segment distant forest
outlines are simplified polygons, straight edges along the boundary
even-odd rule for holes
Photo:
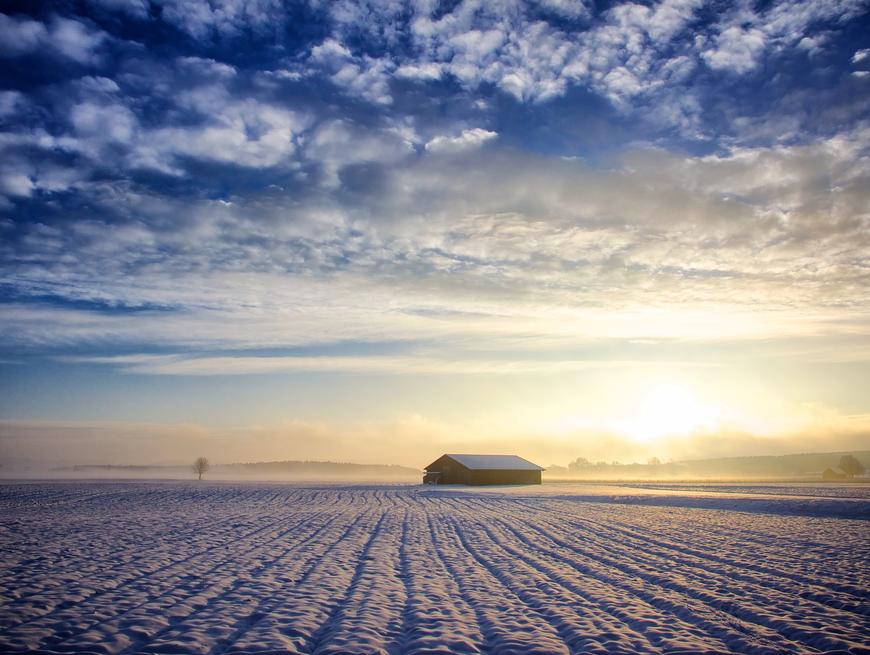
[[[601,462],[591,462],[581,457],[571,462],[567,467],[559,466],[549,466],[543,475],[550,479],[622,480],[633,479],[804,479],[820,479],[825,469],[837,469],[842,455],[853,455],[870,471],[870,450],[823,453],[815,453],[772,456],[756,456],[677,461],[664,463],[655,458],[645,463],[626,464]]]

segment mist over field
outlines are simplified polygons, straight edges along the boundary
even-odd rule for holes
[[[814,434],[773,437],[698,434],[672,437],[644,443],[616,435],[571,434],[557,440],[543,436],[475,435],[416,419],[396,424],[351,425],[340,428],[324,423],[291,423],[279,429],[266,427],[219,429],[193,424],[179,425],[101,422],[0,421],[0,474],[29,470],[47,471],[58,468],[87,465],[186,467],[198,456],[205,455],[218,464],[266,461],[329,461],[379,465],[391,464],[419,470],[445,452],[518,452],[546,467],[566,467],[579,456],[591,462],[645,463],[654,458],[663,462],[730,457],[774,456],[818,452],[856,452],[870,450],[870,436],[859,430],[837,435]],[[748,475],[735,468],[734,476]],[[731,476],[726,465],[723,476]]]
[[[752,481],[831,482],[823,475],[826,470],[837,470],[843,481],[870,484],[870,479],[863,476],[848,478],[841,470],[842,457],[854,457],[865,470],[870,470],[870,451],[844,452],[738,457],[663,462],[655,458],[643,463],[593,462],[581,457],[563,465],[554,464],[544,467],[543,481],[558,482],[575,480],[592,481]],[[288,461],[233,463],[207,462],[206,479],[216,481],[360,482],[419,483],[427,463],[418,467],[326,461]],[[146,479],[185,480],[196,477],[192,464],[104,464],[90,463],[52,466],[36,460],[6,460],[0,467],[0,479],[72,479],[89,480]]]
[[[276,481],[299,482],[368,482],[419,483],[422,474],[421,470],[394,465],[360,464],[333,462],[287,461],[271,462],[222,464],[210,464],[204,475],[207,481]],[[198,477],[192,465],[123,465],[87,464],[51,467],[43,467],[31,462],[19,462],[0,469],[0,479],[81,480],[188,480]]]

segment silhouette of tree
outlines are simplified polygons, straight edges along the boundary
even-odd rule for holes
[[[198,457],[193,464],[192,467],[193,472],[198,475],[198,480],[202,480],[202,475],[207,472],[210,468],[210,464],[208,459],[204,457]]]
[[[839,462],[839,468],[846,473],[849,477],[853,477],[857,475],[862,475],[865,471],[865,467],[857,458],[852,455],[843,455]]]
[[[591,467],[591,463],[586,459],[582,457],[578,457],[578,458],[568,464],[569,471],[579,471],[587,469]]]

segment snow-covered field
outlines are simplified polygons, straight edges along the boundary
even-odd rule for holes
[[[87,653],[781,653],[870,653],[870,502],[865,495],[743,487],[723,490],[546,484],[535,488],[464,489],[411,486],[296,486],[276,484],[77,482],[0,484],[0,652]]]

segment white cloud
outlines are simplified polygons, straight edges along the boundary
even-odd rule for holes
[[[754,70],[758,65],[764,53],[775,53],[794,47],[811,52],[816,52],[827,38],[825,34],[812,33],[814,26],[827,21],[842,23],[866,11],[866,3],[862,0],[821,0],[814,2],[805,2],[801,0],[783,0],[758,13],[744,4],[739,5],[720,22],[714,41],[715,45],[703,51],[702,56],[711,68],[719,70],[728,70],[741,74]]]
[[[827,21],[842,24],[866,12],[867,8],[866,0],[817,0],[813,2],[806,2],[802,0],[781,0],[767,9],[766,13],[758,14],[745,10],[738,20],[752,23],[767,34],[779,48],[789,47],[795,44],[817,24]]]
[[[104,92],[112,93],[112,88],[104,83],[95,96],[93,87],[83,101],[73,105],[69,111],[69,120],[73,130],[72,134],[53,140],[50,145],[70,151],[85,153],[95,161],[104,164],[120,156],[126,167],[155,169],[172,174],[180,174],[179,157],[221,162],[254,168],[264,168],[290,163],[297,148],[298,135],[310,125],[310,119],[296,112],[251,98],[240,100],[233,98],[221,84],[197,86],[179,93],[173,98],[175,104],[196,119],[196,123],[180,126],[146,127],[120,98],[99,96]]]
[[[438,63],[430,63],[421,64],[403,64],[397,68],[395,73],[396,77],[400,78],[422,80],[437,80],[441,78],[443,74],[443,65]]]
[[[7,57],[13,57],[32,53],[42,46],[47,39],[48,31],[43,23],[25,18],[16,18],[0,13],[0,53]]]
[[[393,103],[389,85],[390,73],[394,68],[394,64],[386,58],[373,58],[366,56],[361,59],[346,62],[338,68],[330,78],[333,83],[343,88],[348,95],[362,98],[371,102],[384,105]]]
[[[389,85],[389,81],[396,66],[387,58],[374,58],[366,55],[358,57],[351,54],[350,50],[334,39],[329,38],[311,49],[309,62],[322,67],[329,72],[331,81],[352,97],[358,97],[377,104],[386,105],[392,103]]]
[[[105,39],[106,35],[99,31],[90,30],[80,22],[74,20],[57,17],[50,22],[50,42],[53,48],[67,57],[81,63],[94,63],[97,59],[96,51]]]
[[[54,163],[49,159],[34,161],[13,152],[3,150],[0,144],[0,193],[13,198],[28,198],[39,192],[45,192],[49,193],[66,190],[80,182],[87,176],[88,172],[75,167],[68,167]],[[12,209],[13,205],[10,202],[6,209]]]
[[[26,197],[30,196],[35,187],[31,178],[27,175],[17,172],[12,171],[0,173],[0,190],[5,194],[18,197]]]
[[[388,129],[370,129],[361,127],[349,121],[337,120],[324,123],[318,127],[306,141],[305,150],[306,157],[317,162],[323,167],[324,183],[327,187],[336,187],[339,183],[339,174],[341,169],[349,165],[363,163],[393,163],[406,157],[414,151],[414,142],[416,135],[400,128]]]
[[[0,13],[0,56],[13,57],[47,52],[65,57],[82,64],[93,64],[99,61],[99,48],[107,40],[107,35],[100,30],[92,29],[78,21],[56,16],[52,17],[47,24],[25,18],[16,18]]]
[[[234,66],[208,58],[194,57],[178,57],[177,62],[179,66],[189,69],[200,77],[208,77],[212,76],[220,78],[227,78],[235,76],[237,72]]]
[[[449,13],[436,17],[432,7],[419,7],[410,25],[414,48],[396,70],[396,76],[418,79],[437,79],[449,74],[469,89],[490,83],[521,101],[541,102],[562,95],[570,85],[586,85],[628,111],[631,107],[624,101],[637,96],[651,94],[667,84],[677,85],[682,79],[658,70],[661,51],[669,45],[693,19],[700,2],[696,0],[674,0],[659,4],[654,9],[630,3],[618,5],[605,12],[600,20],[572,34],[530,15],[527,5],[508,1],[496,8],[482,7],[476,2],[461,2]],[[556,3],[577,17],[583,8],[582,3]],[[676,54],[672,59],[688,58]]]
[[[24,94],[14,90],[5,90],[0,92],[0,120],[9,117],[15,114],[22,108],[26,106],[28,102]]]
[[[92,102],[85,102],[73,106],[70,111],[70,120],[77,135],[84,137],[86,143],[90,147],[110,143],[129,144],[133,138],[138,126],[138,122],[134,114],[125,106],[119,103],[105,105]]]
[[[585,335],[649,336],[653,324],[636,320],[647,293],[664,291],[681,323],[654,327],[689,338],[721,336],[721,326],[706,324],[699,306],[716,301],[735,309],[729,334],[745,337],[767,334],[762,317],[739,312],[740,301],[773,309],[763,318],[776,328],[802,333],[817,329],[815,319],[790,310],[832,303],[831,288],[842,284],[844,306],[864,299],[865,273],[854,264],[856,247],[868,245],[866,129],[799,147],[736,149],[716,156],[693,157],[646,148],[612,164],[613,170],[594,170],[577,161],[513,155],[490,146],[499,134],[479,126],[420,138],[413,123],[329,120],[321,124],[278,103],[234,94],[234,68],[209,59],[184,58],[175,62],[196,82],[180,88],[171,76],[155,79],[182,122],[151,127],[114,80],[90,75],[69,84],[64,103],[71,132],[58,138],[40,130],[3,135],[2,194],[13,200],[75,186],[106,211],[138,220],[108,227],[96,219],[27,234],[20,252],[6,251],[34,290],[77,298],[89,288],[97,299],[138,306],[171,297],[173,306],[198,308],[184,319],[141,321],[158,341],[195,333],[218,344],[236,344],[236,333],[250,331],[252,341],[277,345],[329,339],[493,334],[505,339],[531,334],[561,340],[582,327]],[[660,92],[692,75],[702,51],[711,66],[748,71],[777,38],[762,14],[748,16],[745,27],[724,16],[718,36],[695,43],[674,42],[692,20],[695,3],[619,6],[574,44],[566,34],[542,21],[529,23],[522,11],[494,12],[462,3],[451,14],[418,16],[415,26],[416,59],[402,75],[418,78],[449,73],[469,87],[488,82],[521,99],[542,99],[574,82],[586,83],[629,112],[634,98],[657,98],[649,112],[688,129],[701,108],[695,97]],[[32,164],[8,153],[29,147],[85,154],[101,166],[141,167],[181,174],[184,157],[256,168],[282,166],[321,171],[320,183],[293,198],[233,198],[232,202],[167,201],[129,186],[90,183],[58,164]],[[321,66],[345,92],[376,100],[386,93],[392,62],[355,54],[335,36],[312,48],[307,66]],[[230,330],[209,329],[210,314],[189,291],[210,284],[190,270],[223,271],[226,275],[210,306],[228,309]],[[114,286],[93,281],[122,279],[145,262],[179,266],[171,253],[186,252],[185,264],[162,279],[140,278]],[[95,319],[68,338],[135,337],[135,331]],[[242,307],[255,295],[266,319],[251,329]],[[347,183],[359,164],[363,181],[377,180],[377,195]],[[304,319],[288,327],[281,307],[304,307]],[[59,257],[80,248],[93,256],[85,263]],[[6,93],[0,99],[14,111],[27,99]],[[729,298],[722,298],[716,280],[731,279]],[[41,31],[16,18],[22,36]],[[329,319],[337,313],[354,319],[336,327]],[[462,153],[462,158],[420,155],[421,148],[430,153]],[[584,308],[607,297],[601,312]],[[305,275],[329,284],[300,284]],[[845,308],[839,316],[850,322],[855,315]]]
[[[284,69],[278,69],[276,70],[266,71],[261,74],[267,78],[283,80],[294,82],[304,79],[305,75],[300,71]]]
[[[134,155],[140,163],[146,165],[150,163],[157,167],[171,165],[167,158],[181,155],[201,159],[228,163],[255,168],[268,168],[287,161],[295,153],[297,136],[308,124],[308,119],[296,113],[277,106],[248,99],[239,101],[226,101],[218,105],[219,109],[213,112],[203,125],[194,127],[165,127],[144,132]]]
[[[114,80],[100,76],[86,76],[77,80],[73,83],[78,89],[86,95],[92,94],[95,95],[111,95],[120,92],[120,87]]]
[[[332,35],[312,50],[310,61],[328,69],[334,81],[351,95],[384,104],[390,103],[389,79],[393,77],[424,82],[451,77],[470,91],[489,84],[523,102],[542,102],[564,94],[570,86],[583,86],[607,99],[621,111],[682,130],[687,136],[702,137],[703,109],[699,93],[687,85],[700,62],[721,73],[743,75],[755,70],[762,58],[794,47],[817,53],[826,37],[812,30],[823,22],[842,22],[862,13],[862,0],[828,0],[812,3],[784,0],[757,12],[743,2],[730,9],[713,25],[699,23],[703,0],[665,0],[650,6],[631,2],[618,3],[593,18],[582,2],[548,2],[534,6],[514,0],[504,0],[496,5],[464,0],[444,13],[431,2],[413,5],[407,25],[398,4],[337,2],[330,11],[335,27]],[[350,45],[362,34],[385,53],[375,60],[353,51]],[[556,25],[539,19],[549,12],[584,22]]]
[[[863,157],[870,147],[870,134],[860,130],[803,146],[744,149],[699,158],[646,147],[626,156],[610,170],[595,170],[582,163],[481,148],[461,157],[416,157],[400,133],[336,122],[322,126],[305,141],[305,156],[334,171],[336,185],[343,167],[356,162],[378,162],[384,175],[377,193],[342,201],[340,194],[236,198],[230,203],[155,196],[131,185],[88,184],[79,187],[95,217],[48,226],[27,226],[18,244],[0,249],[5,274],[23,295],[50,295],[130,307],[167,306],[178,310],[120,315],[7,306],[1,322],[8,343],[157,342],[185,349],[268,348],[328,341],[436,341],[496,350],[575,346],[599,339],[755,340],[775,337],[867,336],[870,283],[860,255],[870,248],[870,168]],[[11,169],[39,185],[41,172]],[[98,218],[107,211],[118,218],[105,224]]]
[[[480,128],[470,128],[462,131],[460,135],[453,137],[441,135],[435,137],[426,143],[425,149],[434,152],[456,152],[479,147],[485,143],[494,139],[498,136],[496,132],[490,131]]]
[[[588,16],[590,12],[590,8],[585,0],[536,0],[537,4],[544,9],[566,18],[575,19]]]
[[[323,356],[314,357],[296,356],[223,356],[213,357],[182,355],[125,355],[102,357],[64,357],[66,362],[112,365],[132,373],[163,375],[239,375],[281,372],[326,372],[406,374],[412,370],[415,374],[462,375],[521,375],[546,372],[565,372],[594,369],[643,366],[644,362],[603,360],[575,360],[565,359],[553,360],[457,359],[415,356]]]
[[[279,0],[233,0],[222,2],[215,2],[208,0],[153,0],[161,9],[161,18],[197,39],[204,39],[217,35],[232,37],[245,30],[249,30],[262,33],[281,28],[286,15],[283,3]]]
[[[855,52],[851,59],[851,63],[855,64],[859,63],[870,57],[870,49],[862,49]]]
[[[810,55],[816,55],[822,52],[824,45],[829,41],[829,35],[825,34],[817,34],[819,35],[807,36],[800,39],[796,45],[797,48],[806,52]]]
[[[759,59],[765,48],[766,40],[763,32],[753,28],[745,29],[735,26],[731,26],[722,31],[716,38],[715,47],[704,51],[702,56],[709,66],[714,69],[731,71],[738,74],[747,72],[757,67]]]

